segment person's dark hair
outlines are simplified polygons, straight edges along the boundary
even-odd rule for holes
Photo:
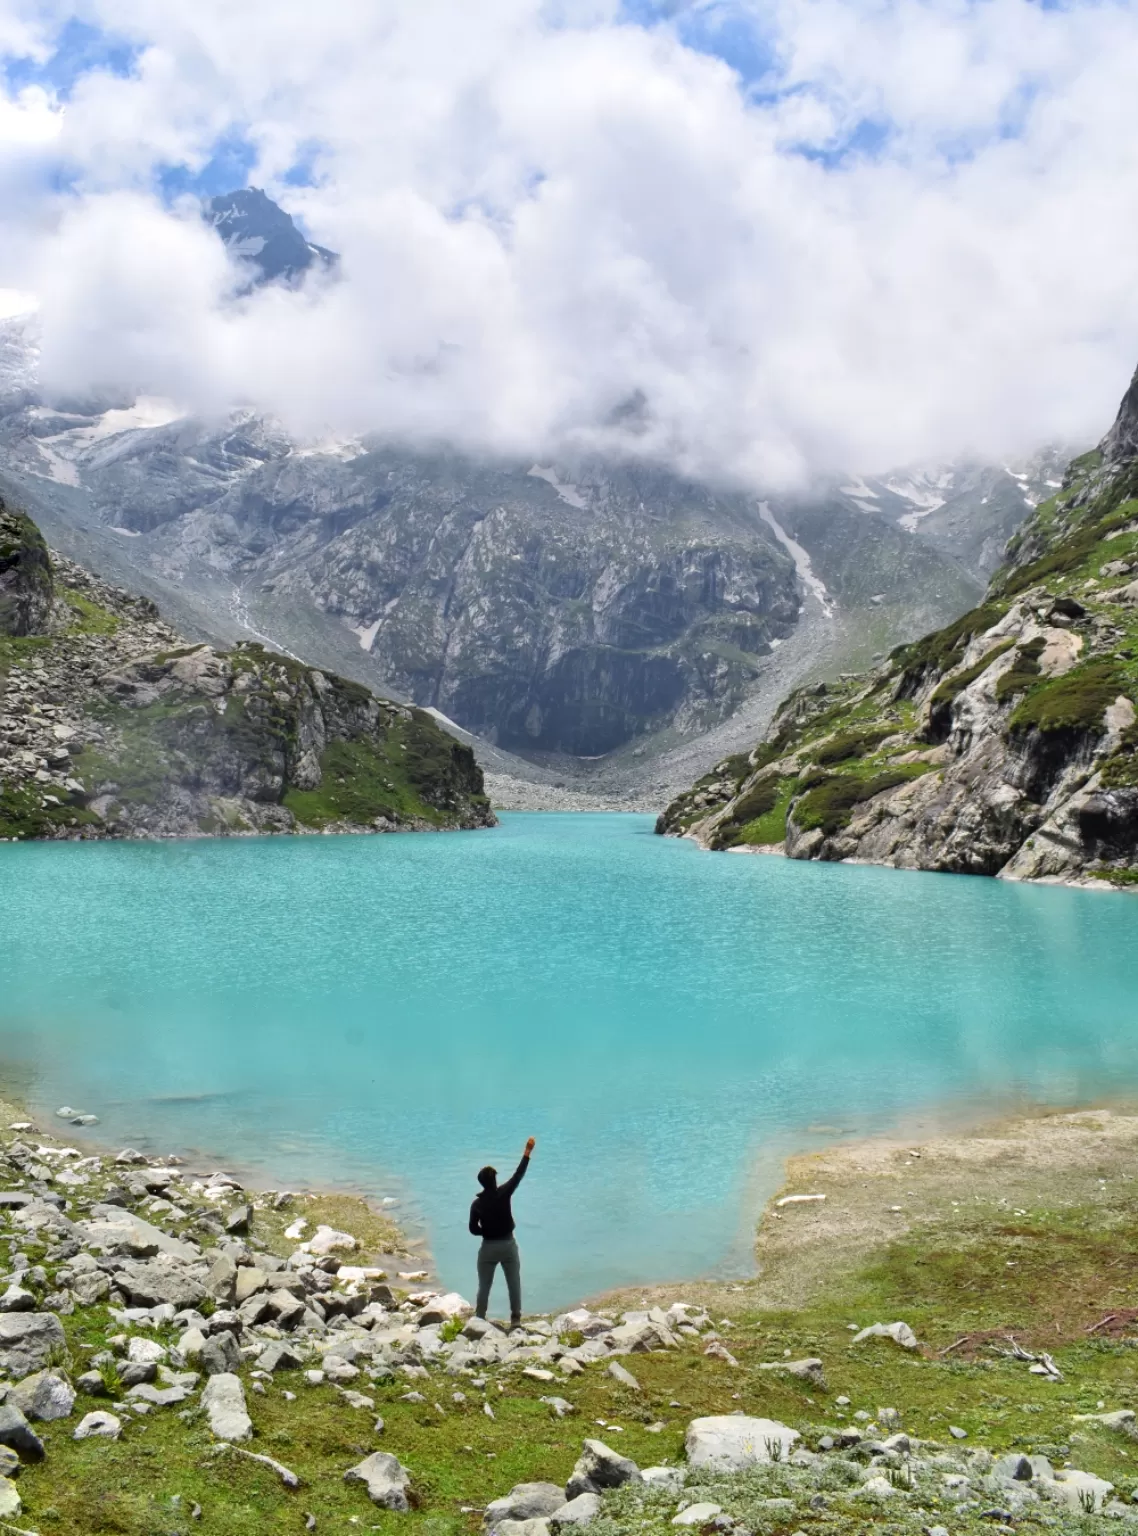
[[[496,1169],[488,1165],[479,1170],[477,1177],[479,1182],[483,1189],[488,1190],[492,1189],[496,1187]]]

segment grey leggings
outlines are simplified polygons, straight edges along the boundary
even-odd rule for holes
[[[512,1318],[520,1318],[521,1311],[520,1257],[516,1241],[511,1238],[503,1240],[482,1240],[477,1259],[478,1285],[476,1315],[485,1319],[496,1268],[501,1265],[506,1281]]]

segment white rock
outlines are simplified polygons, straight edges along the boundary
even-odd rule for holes
[[[856,1492],[873,1497],[883,1497],[887,1498],[893,1496],[897,1491],[886,1476],[876,1475],[867,1479]]]
[[[590,1524],[601,1512],[601,1498],[597,1493],[585,1492],[573,1499],[563,1503],[548,1517],[551,1525],[555,1528],[566,1526],[582,1526]]]
[[[302,1237],[308,1225],[306,1218],[300,1217],[290,1224],[284,1231],[284,1237],[291,1241],[298,1242]]]
[[[231,1442],[247,1440],[252,1436],[252,1424],[248,1414],[243,1386],[239,1378],[231,1373],[220,1373],[211,1377],[202,1393],[201,1403],[207,1414],[211,1432],[217,1439]]]
[[[73,1438],[80,1440],[91,1437],[118,1438],[122,1427],[121,1420],[109,1411],[99,1410],[87,1414],[75,1429]]]
[[[649,1487],[678,1494],[683,1488],[686,1474],[684,1467],[658,1466],[643,1469],[642,1476],[645,1484]]]
[[[177,1347],[180,1353],[187,1359],[193,1359],[200,1355],[206,1341],[204,1333],[195,1326],[191,1326],[180,1336]]]
[[[672,1525],[682,1527],[701,1526],[707,1523],[722,1513],[722,1507],[717,1504],[709,1502],[702,1502],[691,1505],[672,1518]]]
[[[304,1251],[321,1256],[340,1251],[353,1252],[358,1248],[357,1239],[350,1234],[338,1231],[329,1226],[321,1224],[308,1242],[301,1246]]]
[[[410,1507],[406,1491],[411,1481],[410,1474],[394,1455],[376,1451],[343,1475],[346,1483],[361,1483],[365,1485],[370,1499],[379,1506],[396,1512],[407,1513]]]
[[[911,1350],[918,1348],[918,1340],[909,1325],[901,1320],[886,1324],[878,1322],[863,1329],[854,1336],[851,1343],[857,1344],[871,1338],[888,1338],[904,1349]]]
[[[13,1516],[20,1514],[22,1506],[20,1496],[14,1484],[6,1477],[0,1476],[0,1518],[7,1519]]]
[[[782,1197],[775,1202],[776,1207],[781,1208],[794,1204],[821,1202],[826,1201],[826,1195],[821,1193],[811,1193],[809,1194],[793,1194]]]
[[[689,1425],[684,1440],[689,1465],[694,1468],[708,1466],[724,1471],[737,1471],[776,1460],[787,1461],[795,1442],[800,1438],[798,1432],[777,1421],[740,1415],[720,1415],[695,1419]]]
[[[1076,1512],[1091,1512],[1100,1513],[1106,1500],[1114,1489],[1114,1485],[1089,1473],[1071,1468],[1056,1471],[1050,1484],[1040,1479],[1040,1486],[1051,1498],[1063,1503]]]
[[[167,1350],[155,1340],[138,1337],[130,1338],[127,1353],[127,1359],[132,1363],[159,1363],[165,1361],[167,1354]]]
[[[640,1385],[636,1377],[617,1361],[613,1361],[606,1367],[606,1374],[624,1386],[635,1391],[640,1391]],[[548,1379],[552,1379],[552,1373],[545,1373]]]

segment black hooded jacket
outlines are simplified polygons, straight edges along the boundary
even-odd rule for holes
[[[515,1229],[511,1206],[511,1197],[527,1171],[529,1160],[528,1154],[523,1156],[514,1174],[506,1183],[482,1191],[473,1201],[470,1212],[469,1227],[471,1234],[490,1241],[510,1239]]]

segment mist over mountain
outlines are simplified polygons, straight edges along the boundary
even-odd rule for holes
[[[247,188],[213,196],[205,206],[204,217],[217,231],[230,255],[249,264],[255,272],[258,283],[281,281],[291,286],[298,284],[310,270],[332,272],[339,266],[339,255],[306,240],[293,219],[260,188]]]

